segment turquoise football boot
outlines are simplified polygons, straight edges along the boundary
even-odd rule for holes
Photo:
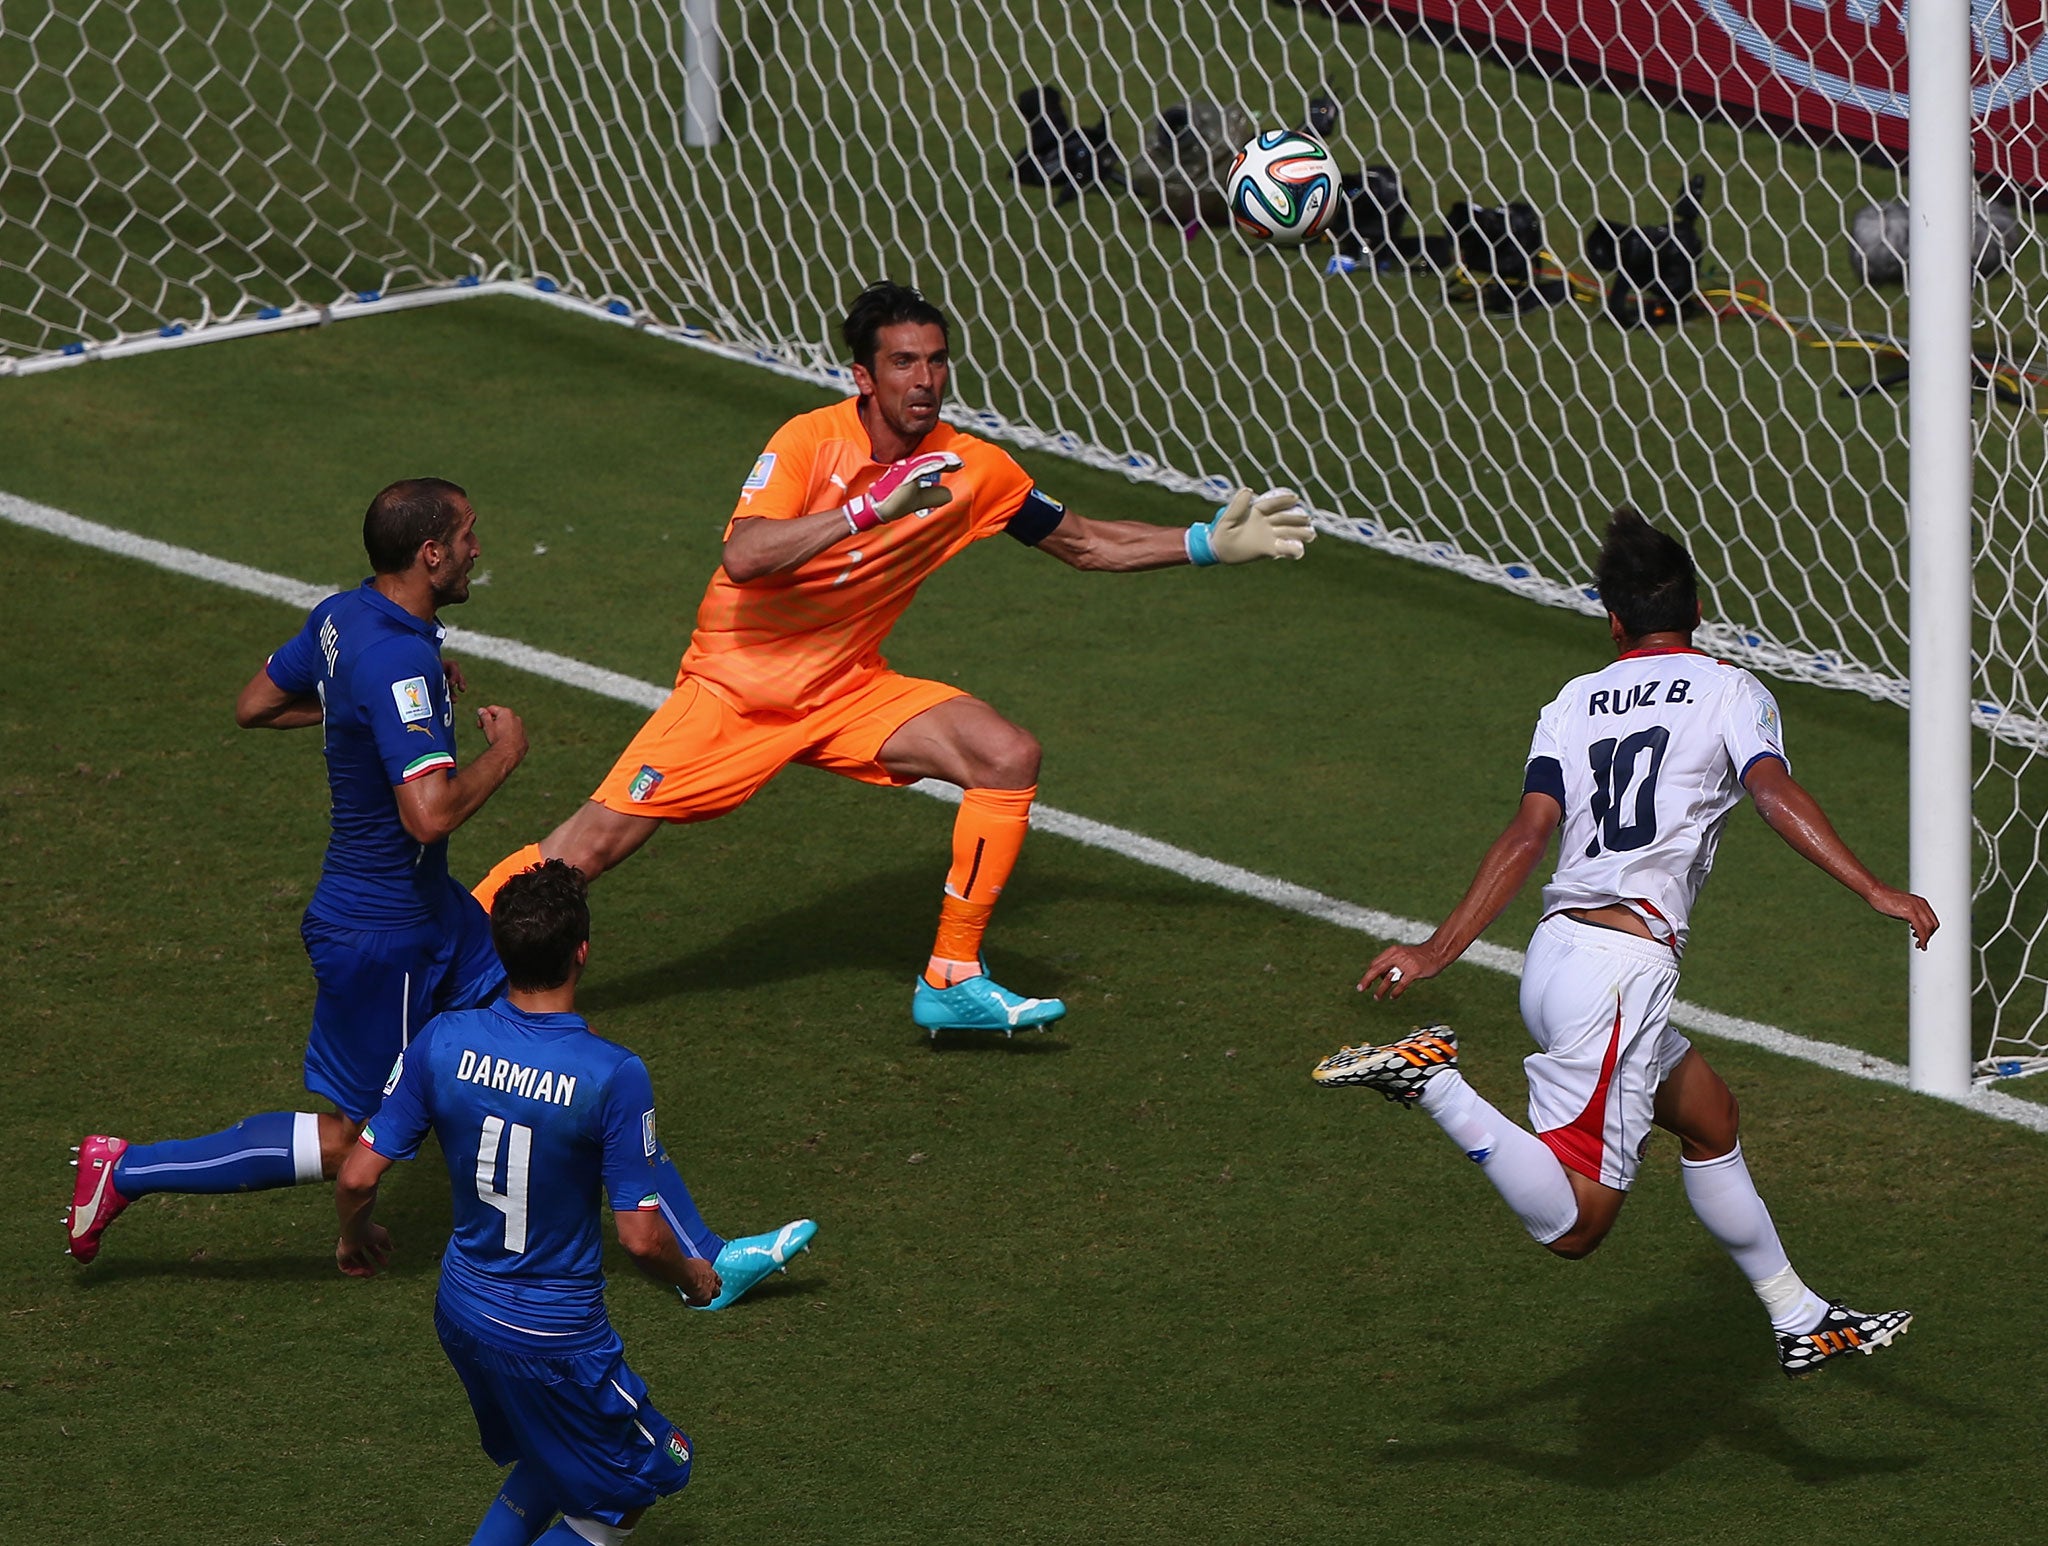
[[[785,1270],[787,1262],[808,1247],[818,1228],[814,1221],[799,1218],[776,1231],[726,1241],[713,1264],[721,1279],[720,1293],[708,1304],[691,1308],[715,1311],[730,1306],[773,1272]]]
[[[941,1030],[1000,1031],[1008,1038],[1018,1030],[1039,1029],[1063,1017],[1067,1008],[1060,999],[1025,998],[1000,986],[984,973],[964,980],[946,989],[935,989],[920,977],[913,992],[912,1020],[935,1036]]]

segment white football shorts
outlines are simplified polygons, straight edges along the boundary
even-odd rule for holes
[[[1526,1059],[1531,1127],[1567,1167],[1612,1188],[1628,1190],[1649,1143],[1656,1091],[1690,1049],[1690,1042],[1667,1024],[1679,978],[1678,964],[1669,946],[1555,913],[1540,922],[1531,941],[1521,981],[1520,1005],[1525,1024],[1541,1051]]]

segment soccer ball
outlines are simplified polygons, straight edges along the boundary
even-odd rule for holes
[[[1321,233],[1335,214],[1340,196],[1338,169],[1329,149],[1318,139],[1302,130],[1272,130],[1259,133],[1240,150],[1223,180],[1228,207],[1239,230],[1252,238],[1284,245],[1300,244]]]

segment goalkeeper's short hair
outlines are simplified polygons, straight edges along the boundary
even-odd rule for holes
[[[913,287],[881,279],[870,284],[855,298],[840,329],[852,362],[872,372],[877,350],[877,335],[882,328],[908,322],[938,326],[950,350],[950,325],[943,311]]]

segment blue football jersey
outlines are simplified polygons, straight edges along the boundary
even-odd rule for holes
[[[429,1128],[435,1133],[449,1171],[454,1229],[443,1262],[439,1301],[445,1313],[478,1335],[508,1347],[574,1354],[611,1335],[604,1311],[599,1197],[615,1211],[657,1211],[655,1112],[649,1074],[637,1055],[592,1033],[574,1014],[529,1014],[503,1001],[437,1016],[404,1052],[362,1141],[391,1159],[410,1159]]]
[[[324,744],[331,795],[331,837],[309,913],[332,924],[366,930],[399,929],[433,920],[446,902],[446,842],[423,846],[406,832],[398,815],[394,786],[425,777],[446,777],[457,766],[452,704],[440,655],[442,625],[416,618],[364,582],[357,590],[329,597],[314,608],[300,632],[272,655],[265,670],[277,687],[292,693],[317,692],[325,709]]]

